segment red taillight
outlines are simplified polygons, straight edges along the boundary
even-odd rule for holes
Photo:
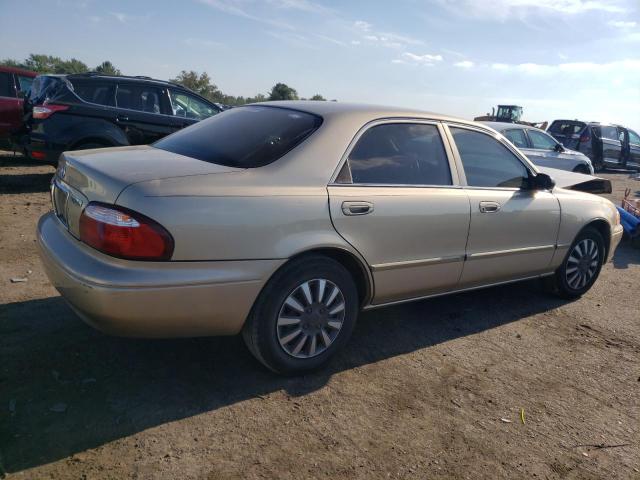
[[[58,111],[62,111],[66,110],[70,107],[65,105],[45,104],[47,105],[38,105],[33,107],[32,115],[34,119],[46,119]]]
[[[46,158],[46,152],[39,151],[35,151],[35,150],[31,152],[30,155],[33,159],[40,160],[45,160]]]
[[[106,254],[121,258],[135,260],[169,260],[172,256],[174,245],[173,238],[163,227],[156,222],[140,214],[121,207],[91,202],[84,210],[80,218],[80,239],[88,245]]]
[[[580,140],[578,140],[582,143],[588,142],[590,139],[590,135],[588,131],[587,131],[580,136]]]

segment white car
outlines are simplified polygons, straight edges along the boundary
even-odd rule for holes
[[[481,122],[502,134],[535,164],[539,166],[593,175],[594,169],[590,159],[582,153],[568,149],[561,144],[550,135],[544,131],[534,127],[519,124],[498,122]]]

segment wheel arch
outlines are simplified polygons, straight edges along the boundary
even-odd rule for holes
[[[370,269],[366,266],[366,262],[360,256],[346,248],[337,246],[329,246],[325,247],[315,247],[297,253],[289,258],[284,264],[280,266],[279,270],[292,261],[297,260],[306,256],[317,255],[328,257],[341,264],[351,274],[355,281],[361,307],[367,305],[373,297],[374,289],[373,279]]]
[[[592,220],[583,227],[578,234],[579,236],[581,232],[588,228],[593,228],[600,233],[603,238],[605,245],[605,254],[604,258],[607,259],[609,254],[610,245],[611,239],[611,227],[609,223],[605,220],[601,218]]]

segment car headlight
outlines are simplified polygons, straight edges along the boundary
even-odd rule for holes
[[[620,225],[621,221],[621,217],[620,213],[616,207],[615,212],[615,225]]]

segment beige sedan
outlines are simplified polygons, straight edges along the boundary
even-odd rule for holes
[[[37,228],[41,255],[51,281],[79,315],[95,328],[118,335],[149,337],[232,335],[242,332],[250,351],[266,366],[277,372],[296,373],[319,367],[347,343],[360,310],[537,277],[549,277],[560,295],[577,298],[592,287],[604,262],[611,258],[622,234],[618,213],[610,201],[570,188],[592,178],[565,172],[557,185],[497,132],[480,124],[424,112],[391,108],[309,101],[265,103],[232,109],[158,141],[154,145],[68,152],[63,154],[51,187],[54,211],[42,217]]]

